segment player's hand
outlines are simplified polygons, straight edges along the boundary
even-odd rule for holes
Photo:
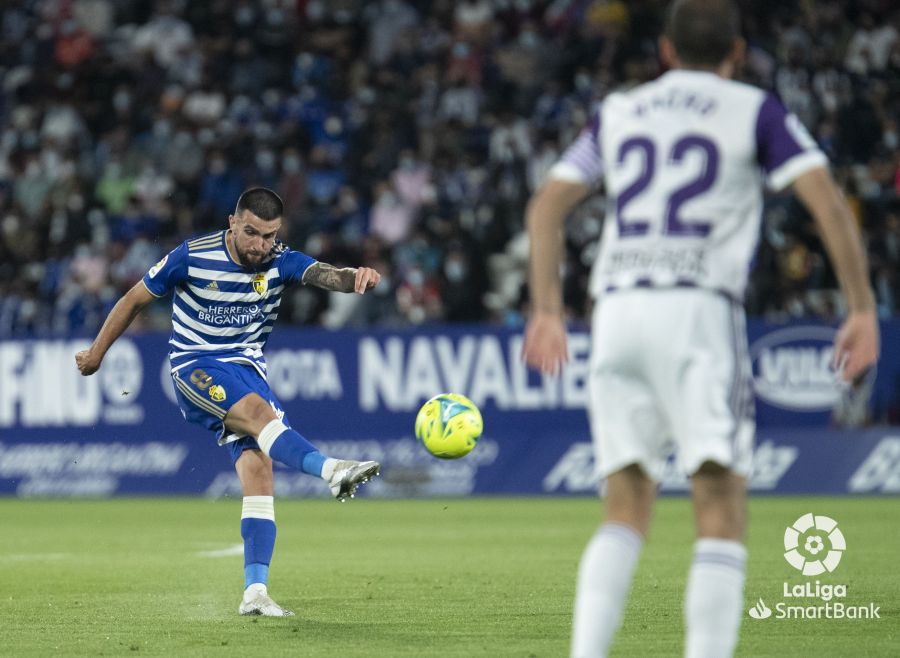
[[[560,372],[562,365],[568,361],[567,335],[564,322],[560,314],[540,311],[533,313],[527,325],[525,335],[522,352],[522,357],[528,365],[547,375],[556,375]]]
[[[90,348],[77,353],[75,357],[76,364],[82,375],[87,376],[94,374],[99,368],[103,357],[96,356]]]
[[[876,362],[879,352],[879,328],[875,311],[851,312],[839,330],[834,342],[834,366],[839,372],[844,381],[851,382],[861,375]]]
[[[366,290],[372,289],[379,283],[381,276],[376,270],[366,267],[361,267],[357,269],[355,278],[354,291],[360,294],[364,294]]]

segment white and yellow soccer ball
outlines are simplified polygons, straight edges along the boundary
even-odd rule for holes
[[[448,393],[435,396],[423,404],[417,415],[415,423],[415,434],[429,452],[436,457],[444,459],[455,459],[463,457],[474,449],[483,431],[483,421],[480,411],[472,401],[463,395]]]

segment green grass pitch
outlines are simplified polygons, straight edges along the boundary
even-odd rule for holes
[[[575,575],[581,551],[599,519],[600,505],[591,498],[506,498],[384,501],[361,499],[342,506],[332,501],[279,501],[276,506],[279,536],[270,579],[270,593],[298,615],[288,619],[240,618],[236,613],[242,586],[242,556],[208,556],[239,544],[239,500],[139,499],[100,501],[0,501],[0,655],[18,656],[282,656],[566,656]],[[751,502],[750,557],[739,656],[895,656],[900,654],[900,575],[897,530],[900,525],[900,501],[887,498],[757,498]],[[670,498],[659,502],[652,534],[641,559],[625,619],[613,649],[612,656],[679,656],[682,644],[682,594],[693,539],[691,510],[686,499]],[[750,620],[745,610],[760,597],[771,606],[780,599],[784,581],[803,582],[781,556],[784,527],[808,510],[837,519],[849,545],[837,570],[820,581],[849,584],[847,602],[880,604],[881,620]]]

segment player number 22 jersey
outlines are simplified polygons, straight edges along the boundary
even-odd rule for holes
[[[699,287],[723,292],[736,299],[742,299],[760,230],[763,181],[773,189],[784,188],[810,169],[827,165],[827,159],[796,117],[788,113],[774,96],[754,87],[722,78],[710,72],[675,70],[624,93],[610,94],[594,112],[590,124],[551,170],[549,177],[592,185],[604,182],[608,203],[600,251],[591,278],[591,292],[596,295],[627,288]]]

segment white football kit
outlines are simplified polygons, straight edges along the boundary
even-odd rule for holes
[[[628,465],[639,463],[652,478],[659,479],[667,457],[674,449],[682,470],[691,475],[707,459],[749,476],[754,430],[751,369],[747,348],[742,301],[760,230],[763,183],[781,190],[803,174],[828,162],[797,118],[787,112],[774,96],[754,87],[722,78],[710,72],[676,70],[626,92],[610,94],[595,110],[590,124],[551,170],[549,177],[595,186],[602,181],[607,195],[607,212],[600,251],[591,278],[591,292],[598,300],[593,317],[589,410],[599,473],[602,478]]]

